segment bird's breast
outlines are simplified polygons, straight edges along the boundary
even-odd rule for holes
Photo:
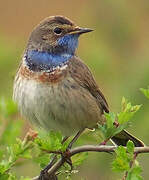
[[[48,130],[57,130],[61,131],[65,135],[70,135],[78,131],[83,128],[87,127],[91,127],[95,126],[98,121],[102,121],[102,113],[98,106],[94,97],[84,88],[79,85],[71,76],[67,71],[65,72],[66,69],[63,69],[64,73],[58,71],[55,75],[50,74],[50,75],[46,74],[38,75],[32,72],[28,71],[25,67],[21,67],[16,78],[14,85],[14,96],[13,94],[14,99],[17,103],[20,110],[23,116],[24,116],[29,120],[38,126]]]
[[[23,65],[22,64],[18,72],[19,76],[20,76],[25,79],[32,80],[34,80],[38,82],[45,83],[57,83],[63,79],[67,76],[67,69],[66,71],[67,65],[65,65],[61,67],[57,68],[51,72],[42,71],[40,72],[35,72],[30,70],[27,66]]]

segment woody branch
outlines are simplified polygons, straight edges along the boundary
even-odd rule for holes
[[[101,146],[97,145],[82,145],[84,146],[80,146],[69,150],[69,157],[71,157],[75,155],[76,154],[83,152],[114,152],[117,147],[118,146],[114,146],[100,145]],[[48,171],[48,175],[51,176],[51,175],[56,173],[58,170],[66,161],[64,158],[62,158],[56,162]],[[149,153],[149,147],[145,146],[147,147],[135,147],[134,150],[134,154]],[[31,180],[39,180],[39,177],[35,177]]]

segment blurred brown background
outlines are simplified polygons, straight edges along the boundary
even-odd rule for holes
[[[149,116],[149,100],[146,99],[138,89],[142,87],[146,88],[149,84],[149,1],[145,0],[140,1],[138,0],[134,1],[124,0],[119,1],[109,0],[105,1],[93,0],[77,0],[73,1],[67,0],[62,1],[58,0],[53,1],[47,0],[6,0],[4,1],[0,0],[0,96],[8,97],[12,97],[12,84],[14,76],[30,32],[37,23],[44,18],[51,15],[63,15],[68,17],[73,20],[79,25],[83,27],[89,27],[95,29],[95,31],[87,35],[81,36],[78,52],[79,55],[92,70],[99,85],[109,103],[111,110],[117,112],[120,108],[120,104],[122,96],[126,97],[134,104],[143,104],[141,109],[134,118],[132,125],[128,130],[149,144],[149,124],[148,120]],[[111,162],[113,158],[110,154],[95,154],[91,153],[88,159],[81,168],[79,174],[74,176],[74,180],[81,180],[81,176],[85,180],[93,179],[94,180],[113,180],[118,179],[118,174],[111,172]],[[23,167],[17,170],[18,175],[33,176],[37,174],[37,171],[33,164],[23,166]],[[143,173],[144,179],[148,179],[149,171],[148,173],[149,156],[145,154],[139,157],[141,165],[143,166]]]

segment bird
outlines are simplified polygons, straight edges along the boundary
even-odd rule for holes
[[[13,99],[17,104],[21,114],[33,124],[38,127],[46,130],[60,131],[65,137],[73,135],[78,132],[82,132],[85,128],[94,128],[98,123],[102,125],[105,121],[104,112],[109,113],[109,106],[103,94],[99,88],[92,73],[87,65],[76,55],[76,51],[78,44],[79,37],[83,34],[91,32],[93,29],[79,27],[71,20],[63,16],[50,16],[43,20],[35,27],[31,33],[20,63],[14,82],[13,93]],[[137,148],[145,145],[141,141],[126,131],[124,130],[111,139],[118,145],[126,146],[127,140],[132,140]]]

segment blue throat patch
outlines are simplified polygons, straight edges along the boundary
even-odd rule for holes
[[[58,40],[58,48],[61,49],[61,53],[57,53],[57,52],[52,53],[44,51],[32,50],[28,50],[25,55],[25,60],[30,70],[38,72],[41,71],[46,71],[50,72],[54,70],[57,66],[61,67],[67,63],[74,55],[75,49],[77,48],[78,42],[78,35],[66,35],[64,36]],[[56,49],[55,50],[56,52]]]
[[[77,34],[71,34],[73,35],[69,34],[71,35],[66,35],[60,38],[59,37],[58,44],[61,48],[66,48],[63,50],[67,52],[66,53],[70,54],[74,54],[75,51],[78,45],[78,39],[79,35]]]
[[[69,59],[71,59],[72,55],[66,54],[57,55],[48,53],[49,52],[43,52],[35,50],[30,50],[32,51],[28,51],[25,57],[26,62],[30,70],[37,71],[37,72],[40,71],[47,71],[51,72],[52,71],[58,66],[60,66],[60,67],[64,65],[68,62]]]

